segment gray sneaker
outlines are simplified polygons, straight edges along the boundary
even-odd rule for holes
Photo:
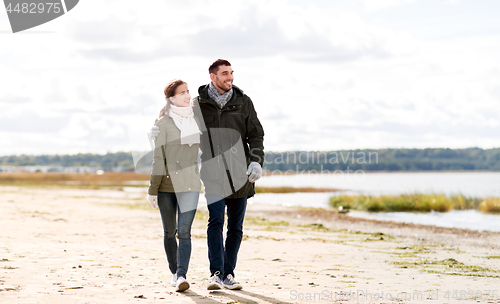
[[[233,290],[240,290],[242,289],[242,285],[240,283],[235,281],[234,277],[230,274],[229,273],[225,279],[224,279],[222,283],[225,288]]]
[[[222,283],[220,277],[219,278],[221,272],[217,271],[210,277],[210,282],[208,286],[207,285],[207,290],[218,290],[222,289]]]

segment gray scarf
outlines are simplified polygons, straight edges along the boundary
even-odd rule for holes
[[[212,82],[210,82],[208,90],[208,94],[211,99],[216,102],[217,105],[222,109],[226,103],[230,100],[233,94],[233,90],[232,88],[228,91],[223,94],[220,94],[218,90],[213,86]]]

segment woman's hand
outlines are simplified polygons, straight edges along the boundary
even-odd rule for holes
[[[149,195],[148,193],[147,197],[147,201],[148,200],[152,208],[156,208],[158,207],[158,203],[157,196],[155,195]]]
[[[160,132],[160,128],[157,126],[153,126],[151,129],[150,134],[149,132],[150,138],[155,141],[158,136]]]

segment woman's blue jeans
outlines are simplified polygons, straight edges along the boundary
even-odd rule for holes
[[[158,192],[158,205],[162,219],[164,234],[164,246],[170,271],[174,275],[176,272],[178,277],[186,277],[191,253],[191,227],[195,214],[199,196],[199,192],[182,192],[176,193]],[[179,241],[179,245],[175,238],[176,234]]]

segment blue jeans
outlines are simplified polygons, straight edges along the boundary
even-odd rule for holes
[[[178,276],[186,277],[191,253],[191,227],[197,209],[191,206],[196,206],[199,196],[199,192],[180,192],[176,193],[158,192],[158,205],[162,219],[164,234],[164,246],[170,270],[172,274],[177,273]],[[190,208],[182,208],[179,206],[186,206],[187,204]],[[175,238],[176,234],[179,240],[179,245]],[[181,212],[181,210],[189,210],[185,212]],[[178,214],[178,218],[176,222],[176,214]]]
[[[209,258],[211,275],[218,271],[221,273],[221,279],[223,279],[229,274],[234,275],[234,270],[236,265],[237,257],[243,235],[243,224],[247,202],[247,197],[234,199],[223,198],[219,196],[206,194],[209,213],[209,219],[207,231],[208,254]],[[226,240],[224,246],[223,239],[223,230],[225,211],[227,205],[227,219],[228,217]]]

